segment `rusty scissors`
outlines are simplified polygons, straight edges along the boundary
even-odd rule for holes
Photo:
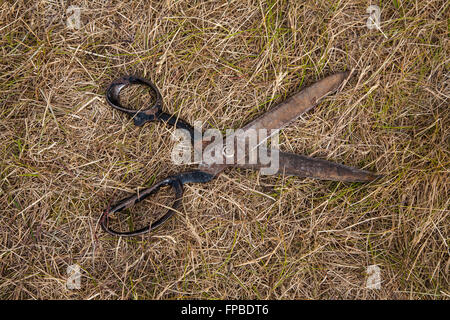
[[[250,164],[245,162],[231,163],[224,161],[210,164],[201,161],[196,170],[190,171],[167,177],[152,186],[122,200],[105,210],[100,219],[100,224],[103,230],[111,235],[122,236],[134,236],[144,234],[153,230],[160,226],[174,215],[181,202],[183,194],[183,185],[187,183],[205,183],[210,181],[227,168],[234,167],[259,170],[266,165],[258,162]],[[136,126],[143,126],[146,122],[161,121],[176,128],[186,130],[190,136],[191,142],[195,151],[201,152],[217,141],[194,141],[195,129],[184,121],[175,116],[162,111],[163,103],[162,97],[157,87],[150,81],[141,77],[128,75],[112,81],[106,92],[106,99],[110,106],[129,115],[133,119]],[[278,130],[286,126],[297,118],[317,105],[319,100],[329,94],[338,90],[344,80],[348,78],[350,72],[341,72],[329,76],[304,89],[241,128],[243,133],[253,130],[263,129],[270,130]],[[301,155],[278,151],[278,157],[279,165],[276,173],[301,177],[309,177],[318,179],[351,182],[368,182],[378,178],[376,174],[360,169],[354,168],[320,159],[316,159]],[[161,218],[147,226],[137,230],[125,231],[116,231],[108,226],[108,218],[109,214],[121,211],[132,206],[159,191],[162,186],[171,186],[175,196],[173,204]],[[130,109],[120,103],[120,91],[129,85],[139,85],[147,86],[153,93],[155,97],[155,104],[142,110]],[[241,150],[233,150],[235,155]],[[244,155],[248,152],[243,150]]]

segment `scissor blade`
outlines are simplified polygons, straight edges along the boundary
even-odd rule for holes
[[[329,76],[317,82],[291,97],[265,113],[245,126],[241,128],[240,133],[243,137],[252,130],[264,129],[269,130],[277,130],[283,128],[296,119],[302,114],[313,108],[318,102],[322,98],[328,94],[337,90],[344,80],[349,76],[349,72],[341,72]],[[230,165],[223,164],[212,164],[208,165],[203,163],[199,165],[199,169],[212,174],[216,175]],[[222,143],[222,141],[212,143],[208,142],[195,145],[195,150],[205,150],[206,147],[212,146],[217,143]],[[238,161],[234,163],[240,163]]]
[[[353,182],[368,182],[374,180],[380,176],[371,172],[351,167],[321,159],[313,158],[301,155],[279,151],[279,160],[278,165],[275,169],[275,174],[282,174],[326,180]],[[268,169],[269,165],[253,164],[237,164],[236,167],[258,170],[264,168]]]
[[[327,95],[337,90],[344,80],[349,76],[349,72],[341,72],[329,76],[304,89],[268,111],[242,128],[244,132],[250,129],[281,129],[296,119],[302,114],[313,108],[318,102],[321,99]]]

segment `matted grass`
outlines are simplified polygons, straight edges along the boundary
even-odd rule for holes
[[[449,1],[377,1],[381,9],[381,31],[366,28],[368,1],[123,1],[70,1],[81,8],[81,29],[70,30],[66,24],[68,5],[61,1],[8,1],[0,2],[1,73],[0,232],[0,297],[4,299],[226,299],[449,299],[449,80]],[[351,69],[353,76],[340,93],[328,98],[280,134],[282,150],[310,155],[382,173],[386,177],[371,184],[345,183],[276,176],[262,176],[255,172],[229,169],[211,183],[187,185],[180,213],[155,233],[131,239],[114,238],[98,230],[98,218],[108,205],[168,175],[187,169],[171,163],[171,128],[155,123],[137,129],[129,118],[106,105],[104,91],[112,79],[132,72],[154,80],[164,97],[165,109],[192,123],[198,120],[218,129],[239,128],[290,95],[329,74]],[[80,290],[66,290],[67,265],[78,264],[84,270]],[[367,266],[378,265],[381,271],[381,289],[366,289]],[[137,210],[144,214],[151,207],[148,203]]]

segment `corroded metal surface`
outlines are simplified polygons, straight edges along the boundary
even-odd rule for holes
[[[296,119],[302,114],[313,108],[325,96],[336,91],[342,83],[348,76],[350,72],[341,72],[329,76],[315,83],[289,98],[275,107],[271,109],[242,128],[245,131],[249,129],[281,129]]]
[[[242,130],[243,136],[248,130],[270,129],[281,129],[317,105],[320,100],[327,95],[336,91],[342,83],[348,76],[350,72],[341,72],[329,76],[304,89],[273,108],[243,127]],[[342,165],[337,165],[330,162],[323,163],[323,161],[318,160],[318,164],[312,167],[312,163],[305,163],[305,157],[301,156],[297,158],[291,156],[287,156],[283,153],[284,157],[280,157],[280,172],[284,172],[289,168],[289,174],[305,177],[316,177],[325,180],[328,173],[332,181],[344,176],[338,174],[346,172],[344,181],[368,181],[369,177],[364,178],[364,173],[359,170],[350,171],[342,169]],[[216,175],[228,167],[233,166],[260,169],[260,165],[253,165],[241,164],[227,165],[225,157],[221,164],[211,164],[213,165],[200,164],[198,169]],[[236,141],[240,137],[235,137],[235,154],[246,154],[248,150],[236,150],[242,145]],[[308,170],[295,170],[295,166],[308,168]],[[239,163],[236,158],[234,163]]]
[[[327,77],[310,86],[276,106],[242,128],[239,134],[235,133],[221,141],[194,141],[195,132],[194,128],[182,120],[173,115],[162,112],[162,98],[156,86],[148,80],[134,76],[125,76],[114,81],[107,90],[107,101],[113,107],[128,114],[133,118],[136,125],[140,126],[149,121],[162,121],[169,125],[188,131],[195,151],[204,153],[205,149],[220,143],[223,147],[225,141],[232,139],[235,143],[232,152],[233,161],[226,165],[229,155],[221,154],[223,164],[213,164],[207,165],[204,157],[197,170],[169,177],[142,191],[138,194],[126,198],[104,212],[100,220],[103,230],[113,235],[126,236],[133,236],[143,234],[156,228],[169,219],[175,212],[181,201],[184,183],[204,183],[211,180],[226,168],[233,167],[258,170],[267,168],[258,159],[252,164],[246,159],[250,157],[250,151],[247,147],[245,136],[252,130],[268,130],[281,129],[315,106],[326,95],[336,91],[348,76],[349,72],[341,72]],[[275,173],[328,180],[352,182],[367,182],[376,179],[377,175],[367,171],[320,159],[316,159],[301,155],[272,150],[277,153],[279,164]],[[175,201],[167,213],[154,223],[141,229],[125,232],[118,232],[108,227],[108,215],[130,207],[160,190],[160,186],[171,185],[175,195]],[[119,96],[122,89],[131,84],[139,84],[148,86],[153,90],[156,96],[155,104],[143,110],[131,110],[121,105]],[[265,146],[257,146],[259,150]],[[238,158],[239,153],[243,159]],[[267,150],[263,150],[267,155]]]
[[[279,151],[279,166],[277,170],[277,174],[282,174],[301,177],[306,177],[324,180],[351,182],[369,182],[379,177],[375,174],[370,172],[321,159],[313,158],[301,155]],[[252,165],[248,164],[239,164],[234,167],[257,170],[268,166],[265,165],[257,164]]]

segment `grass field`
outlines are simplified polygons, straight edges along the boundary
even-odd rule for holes
[[[0,136],[0,299],[439,299],[449,299],[450,146],[449,2],[433,0],[413,1],[203,1],[20,1],[0,1],[0,97],[1,101]],[[106,105],[105,90],[111,80],[130,72],[152,79],[162,91],[166,110],[191,123],[198,120],[218,129],[239,128],[305,86],[335,72],[351,70],[352,76],[337,95],[330,96],[280,134],[281,149],[342,163],[383,174],[384,178],[368,184],[332,182],[281,176],[266,176],[247,170],[228,170],[208,184],[187,185],[183,204],[176,217],[154,233],[128,239],[109,236],[98,227],[99,217],[108,205],[168,175],[189,169],[172,163],[171,152],[175,142],[170,139],[171,129],[160,122],[137,128],[129,118]],[[156,217],[155,198],[126,215],[110,217],[126,228]],[[67,266],[76,264],[82,268],[81,289],[67,290]],[[368,29],[368,5],[375,4],[381,7],[380,29]],[[367,268],[377,264],[382,282],[379,289],[367,288]]]

